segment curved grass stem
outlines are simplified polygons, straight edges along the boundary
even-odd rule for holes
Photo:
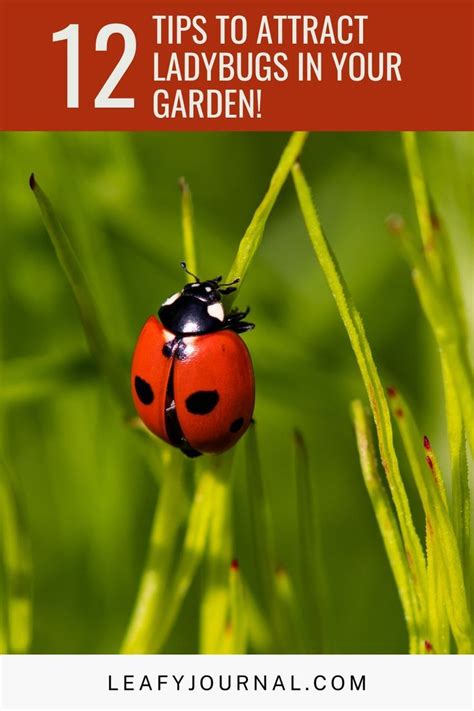
[[[189,186],[184,178],[181,178],[179,182],[181,193],[181,215],[183,242],[184,260],[189,271],[194,274],[198,274],[198,268],[195,243],[192,197]],[[193,281],[192,277],[188,274],[188,281]]]
[[[32,175],[30,179],[30,186],[38,203],[43,220],[45,226],[55,250],[61,266],[70,284],[77,304],[85,335],[92,355],[104,377],[109,383],[125,415],[129,415],[132,410],[127,378],[119,365],[108,340],[86,278],[72,245],[56,214],[50,201]]]
[[[409,639],[409,650],[411,654],[423,652],[424,640],[417,613],[417,601],[412,582],[411,575],[404,549],[399,526],[381,479],[378,472],[376,454],[369,419],[361,402],[357,400],[352,403],[352,414],[356,436],[362,472],[365,484],[371,500],[384,545],[396,583],[407,626]]]
[[[205,553],[204,578],[201,603],[200,626],[200,652],[206,654],[218,653],[221,649],[230,609],[229,584],[229,563],[232,553],[230,481],[230,474],[232,463],[232,451],[226,457],[226,469],[216,468],[209,529],[209,535]]]
[[[426,607],[426,571],[424,555],[420,541],[414,526],[409,502],[401,476],[393,441],[393,433],[388,404],[365,332],[361,317],[355,306],[352,298],[330,246],[325,237],[314,205],[309,187],[299,164],[293,167],[293,177],[301,209],[309,235],[321,268],[332,293],[355,355],[368,396],[376,427],[381,458],[397,513],[404,545],[410,567],[413,584],[417,594],[417,611],[418,625],[420,629],[425,625],[424,614]]]
[[[184,465],[181,453],[170,448],[163,451],[164,464],[161,490],[156,508],[150,536],[148,555],[140,583],[135,605],[120,653],[129,654],[155,653],[156,649],[157,630],[166,614],[166,602],[168,587],[170,580],[177,535],[185,514],[185,497],[183,489]]]
[[[264,486],[260,454],[257,437],[256,425],[252,423],[245,437],[245,464],[248,504],[250,516],[251,537],[253,546],[254,566],[258,576],[259,598],[266,616],[271,622],[271,626],[281,643],[281,636],[279,632],[279,622],[277,610],[274,572],[276,568],[273,534],[270,512]]]
[[[436,630],[435,635],[438,640],[443,639],[443,610],[440,610],[440,599],[444,602],[459,653],[470,653],[471,620],[465,586],[461,559],[453,526],[449,514],[447,498],[442,475],[435,455],[428,437],[422,438],[408,405],[398,392],[391,389],[390,402],[394,416],[397,422],[407,457],[424,508],[427,525],[427,542],[429,555],[428,564],[428,588],[431,592],[428,597],[428,618],[433,622],[432,627]]]
[[[27,653],[31,644],[32,628],[32,567],[30,538],[25,519],[24,505],[18,483],[4,461],[0,457],[0,550],[3,560],[5,597],[0,603],[2,610],[2,628],[0,636],[4,650],[16,653]]]
[[[289,175],[293,165],[300,155],[308,136],[308,132],[294,132],[291,137],[281,156],[277,166],[272,176],[269,187],[263,199],[255,212],[251,221],[238,247],[238,251],[227,277],[226,281],[230,283],[236,278],[240,279],[239,288],[242,283],[253,258],[261,242],[266,224],[272,209],[284,183]],[[231,305],[237,295],[237,291],[225,298],[227,306]]]
[[[469,357],[467,319],[461,289],[459,273],[448,233],[430,201],[423,172],[415,132],[403,132],[402,138],[410,181],[417,213],[421,239],[424,249],[424,259],[419,255],[415,242],[400,222],[400,234],[405,256],[412,270],[413,279],[420,302],[439,346],[444,388],[453,488],[451,508],[454,526],[463,564],[465,584],[469,594],[471,571],[471,505],[465,439],[466,433],[471,449],[474,453],[474,379]]]
[[[296,483],[297,513],[299,541],[301,591],[302,595],[304,624],[302,626],[302,635],[306,640],[307,649],[309,653],[321,653],[323,648],[322,619],[322,594],[324,587],[325,577],[323,568],[321,538],[320,531],[316,529],[318,518],[316,508],[314,490],[310,469],[308,452],[303,436],[299,431],[294,431],[294,468]]]
[[[246,608],[243,583],[240,569],[237,561],[233,561],[230,567],[229,577],[230,597],[230,629],[232,637],[231,653],[235,654],[245,654],[247,647],[247,629]]]
[[[168,636],[175,622],[182,604],[204,555],[211,527],[212,517],[215,506],[215,495],[221,478],[229,475],[226,467],[227,455],[221,455],[212,459],[208,457],[200,464],[201,469],[198,475],[198,482],[187,521],[187,528],[182,549],[179,555],[174,575],[170,583],[167,601],[166,615],[157,631],[155,642],[155,651],[160,651]]]

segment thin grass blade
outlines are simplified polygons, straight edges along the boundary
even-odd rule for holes
[[[388,496],[378,472],[376,455],[369,420],[362,403],[358,400],[353,402],[351,407],[362,472],[367,490],[370,497],[389,562],[395,579],[407,626],[409,639],[409,653],[422,653],[424,649],[424,639],[417,612],[417,599],[411,573],[405,553],[399,527]]]
[[[453,418],[453,407],[458,403],[464,425],[471,449],[474,453],[474,378],[466,347],[459,330],[458,322],[452,311],[452,301],[444,296],[431,276],[427,265],[419,251],[413,237],[407,229],[403,219],[393,215],[388,221],[388,227],[397,237],[404,256],[411,269],[413,282],[422,308],[432,329],[440,350],[445,384],[449,388],[445,394],[448,421]],[[459,424],[453,420],[448,423],[448,431],[459,431]],[[460,459],[462,455],[458,450],[455,454],[455,459]]]
[[[445,394],[452,481],[451,515],[461,557],[467,596],[469,601],[472,584],[471,533],[471,498],[465,436],[461,410],[449,367],[444,356],[441,356],[442,368]]]
[[[247,619],[247,623],[248,645],[257,653],[271,653],[274,649],[274,632],[270,627],[270,621],[268,615],[264,615],[258,605],[248,585],[243,581],[244,587],[245,607]]]
[[[165,616],[158,627],[155,642],[155,651],[159,652],[166,640],[175,622],[180,609],[198,568],[203,559],[210,532],[215,500],[215,493],[218,486],[219,478],[230,474],[227,465],[228,453],[214,458],[206,457],[199,465],[198,481],[187,522],[187,528],[182,549],[179,554],[175,572],[171,582]]]
[[[442,580],[444,569],[440,549],[435,539],[431,520],[426,518],[426,541],[427,563],[428,593],[427,597],[429,629],[428,638],[425,642],[426,651],[442,654],[449,654],[450,647],[449,625],[444,596],[444,588]]]
[[[84,273],[75,253],[72,244],[58,219],[51,203],[32,174],[30,181],[30,186],[38,203],[43,220],[61,266],[69,282],[77,304],[85,335],[92,355],[104,377],[109,383],[124,412],[128,415],[132,410],[128,381],[111,348]]]
[[[232,282],[235,278],[240,278],[239,288],[245,277],[246,273],[262,239],[264,230],[269,216],[282,187],[291,171],[292,166],[300,155],[308,136],[308,132],[294,132],[291,137],[281,156],[278,164],[271,179],[269,187],[262,201],[258,207],[240,243],[237,254],[227,277],[226,282]],[[236,297],[237,291],[226,298],[226,303],[229,307]]]
[[[179,182],[181,193],[181,213],[183,241],[184,259],[188,270],[193,274],[198,274],[198,268],[195,243],[192,196],[189,186],[184,178],[181,178]],[[188,274],[188,281],[193,281],[193,277]]]
[[[1,541],[6,597],[3,612],[6,618],[2,635],[3,645],[8,647],[9,652],[25,654],[29,651],[32,633],[32,571],[31,542],[25,518],[24,506],[20,487],[12,472],[5,462],[0,457],[0,521]]]
[[[323,647],[322,636],[321,603],[321,588],[325,579],[322,561],[322,550],[320,537],[316,532],[316,524],[318,517],[316,509],[313,485],[311,478],[308,453],[303,436],[299,431],[294,431],[295,471],[297,503],[297,516],[299,532],[300,576],[304,611],[302,631],[307,640],[308,652],[315,653],[320,653]]]
[[[282,566],[278,566],[275,572],[275,584],[279,625],[279,634],[282,640],[281,644],[283,653],[290,653],[294,654],[303,653],[304,649],[299,631],[300,625],[300,621],[299,606],[292,580],[286,568]]]
[[[154,653],[156,645],[157,630],[166,613],[166,601],[178,533],[187,512],[186,499],[183,488],[183,480],[185,476],[185,468],[190,465],[183,458],[180,452],[167,448],[163,453],[162,486],[156,508],[150,536],[148,555],[140,583],[135,605],[121,649],[123,654],[139,654]]]
[[[398,425],[409,464],[425,511],[431,544],[435,549],[434,558],[443,565],[443,575],[439,576],[443,589],[443,596],[446,600],[446,609],[459,653],[469,653],[471,648],[471,622],[464,581],[461,560],[454,531],[448,511],[447,498],[441,471],[430,441],[426,436],[422,438],[409,407],[398,391],[390,388],[390,401],[393,413]]]
[[[300,166],[296,164],[293,168],[293,177],[301,209],[312,244],[324,275],[332,293],[352,346],[368,396],[376,427],[380,453],[382,462],[395,506],[406,553],[411,566],[412,579],[416,590],[418,603],[417,608],[418,624],[421,628],[426,602],[426,570],[424,556],[420,540],[415,529],[407,495],[401,476],[398,461],[394,447],[390,413],[385,394],[373,357],[360,314],[357,310],[334,255],[321,227],[317,213],[312,200],[311,192]]]
[[[275,582],[274,573],[276,566],[275,559],[273,535],[269,508],[265,494],[260,455],[255,424],[251,424],[245,438],[245,451],[246,455],[245,464],[249,512],[250,516],[251,535],[254,551],[254,561],[259,581],[260,595],[263,606],[264,614],[275,623],[276,604],[275,593]]]
[[[216,470],[208,541],[205,553],[204,578],[200,619],[200,652],[207,654],[218,653],[221,647],[229,614],[229,561],[231,558],[232,542],[230,487],[231,483],[230,474],[232,463],[232,451],[226,457],[227,466],[225,470]]]
[[[247,621],[246,608],[242,578],[238,562],[237,560],[233,560],[230,567],[229,576],[230,598],[230,621],[232,637],[232,654],[245,654],[247,650]]]
[[[417,144],[415,132],[402,132],[402,140],[408,167],[411,186],[414,197],[417,214],[424,251],[427,262],[435,280],[438,284],[442,284],[444,280],[443,270],[440,256],[437,245],[434,238],[434,232],[430,214],[429,204],[429,200],[424,179]]]
[[[472,452],[474,449],[474,399],[472,369],[469,356],[467,319],[462,292],[460,276],[450,238],[429,197],[423,172],[415,132],[403,132],[402,138],[426,259],[441,293],[438,300],[449,304],[448,314],[444,309],[430,308],[429,291],[436,288],[425,275],[414,279],[420,300],[439,344],[444,387],[453,488],[451,510],[462,561],[468,596],[470,585],[471,508],[464,428],[466,427]],[[420,272],[419,264],[415,267],[415,258],[408,252],[408,262]],[[446,334],[450,335],[450,345],[445,344]]]

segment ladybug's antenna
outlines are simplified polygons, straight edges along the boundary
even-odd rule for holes
[[[240,279],[239,277],[235,279],[232,282],[228,283],[224,283],[220,284],[220,287],[227,287],[232,286],[240,281]]]
[[[219,285],[219,290],[221,294],[226,295],[236,291],[237,290],[235,286],[232,286],[240,281],[240,278],[235,278],[232,282],[228,283],[224,283]]]
[[[192,273],[188,270],[185,262],[181,260],[180,264],[181,268],[190,276],[194,278],[196,281],[196,282],[200,283],[200,281],[199,277]]]

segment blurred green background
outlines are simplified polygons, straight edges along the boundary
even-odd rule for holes
[[[127,365],[143,321],[183,282],[178,177],[185,176],[193,191],[199,270],[202,278],[228,272],[240,239],[265,189],[288,136],[281,134],[9,133],[0,135],[1,405],[1,450],[23,486],[33,545],[34,583],[34,653],[104,653],[117,651],[131,612],[144,559],[157,488],[134,433],[126,428],[106,385],[94,374],[72,294],[58,263],[27,182],[32,171],[53,202],[87,274],[111,340]],[[326,651],[341,653],[401,653],[407,650],[406,632],[398,597],[360,470],[349,412],[349,401],[365,394],[348,341],[306,235],[290,180],[273,210],[261,246],[239,295],[238,306],[251,306],[256,329],[244,337],[254,359],[257,389],[256,417],[267,489],[274,521],[278,560],[298,579],[295,495],[291,439],[296,426],[307,440],[318,498],[331,605],[325,612]],[[421,426],[435,444],[443,464],[448,462],[440,374],[436,349],[396,243],[383,224],[390,212],[403,213],[415,230],[416,222],[399,135],[394,133],[312,134],[301,157],[325,228],[362,315],[384,383],[397,385],[406,395]],[[472,219],[474,143],[472,133],[421,134],[419,142],[428,184],[453,239],[472,319]],[[249,583],[254,579],[241,442],[237,447],[234,495],[235,554]],[[197,650],[196,609],[200,580],[196,580],[165,650],[190,653]],[[405,477],[422,537],[422,516],[409,477]]]

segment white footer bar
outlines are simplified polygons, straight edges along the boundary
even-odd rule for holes
[[[264,655],[230,656],[168,655],[131,656],[104,655],[27,655],[0,657],[0,708],[5,709],[198,709],[376,709],[472,709],[472,658],[465,656],[342,655]]]

